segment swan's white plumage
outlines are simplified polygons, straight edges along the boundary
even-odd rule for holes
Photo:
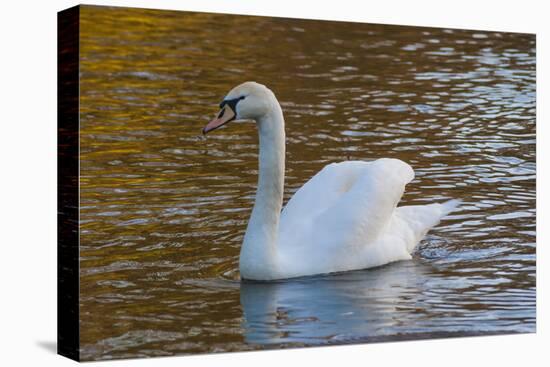
[[[279,231],[279,246],[288,270],[294,276],[359,269],[382,265],[393,261],[410,259],[412,251],[428,230],[438,223],[441,218],[455,207],[458,202],[453,200],[445,204],[437,204],[396,207],[404,192],[405,185],[414,179],[414,172],[410,166],[401,160],[384,158],[372,162],[348,161],[328,165],[311,179],[294,194],[282,212]]]
[[[285,146],[284,121],[281,108],[273,93],[264,86],[253,82],[247,82],[233,89],[225,99],[244,98],[237,105],[237,118],[254,119],[258,126],[260,141],[260,171],[255,203],[242,246],[240,260],[241,276],[248,279],[269,280],[368,268],[411,258],[411,253],[430,228],[438,224],[441,218],[456,208],[459,202],[455,200],[437,204],[397,207],[407,183],[414,179],[414,170],[402,160],[383,158],[371,162],[351,161],[329,164],[307,182],[295,193],[281,213]]]

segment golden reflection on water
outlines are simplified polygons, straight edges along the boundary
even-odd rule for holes
[[[81,13],[81,177],[81,327],[82,359],[89,360],[353,342],[394,335],[530,332],[535,331],[535,39],[533,35],[329,22],[84,6]],[[286,199],[325,164],[348,159],[370,160],[382,157],[397,157],[412,164],[417,177],[408,187],[402,204],[425,203],[458,197],[465,202],[461,209],[439,225],[421,244],[414,260],[354,273],[271,284],[239,283],[237,257],[256,188],[257,140],[254,125],[233,123],[205,138],[199,133],[229,88],[248,79],[267,84],[277,94],[285,114],[287,134]]]

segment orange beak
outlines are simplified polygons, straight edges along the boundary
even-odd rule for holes
[[[235,113],[229,104],[225,104],[218,114],[216,118],[209,122],[202,130],[203,134],[205,134],[220,127],[236,118],[236,114]]]

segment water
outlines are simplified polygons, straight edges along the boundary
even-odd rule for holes
[[[212,352],[418,338],[535,331],[535,39],[533,35],[279,19],[112,8],[83,7],[81,29],[81,290],[80,297],[82,358],[86,360]],[[403,198],[402,205],[424,204],[456,197],[465,201],[460,210],[449,216],[422,241],[412,260],[363,271],[271,283],[240,283],[237,258],[257,185],[257,134],[252,123],[233,123],[202,138],[200,129],[217,113],[217,105],[230,88],[248,79],[264,83],[276,93],[286,115],[287,159],[285,199],[327,163],[351,159],[399,158],[410,163],[417,174]]]

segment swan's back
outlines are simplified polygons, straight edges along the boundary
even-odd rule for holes
[[[400,160],[383,158],[372,162],[349,161],[328,165],[296,192],[282,212],[279,236],[279,246],[283,260],[295,277],[301,273],[330,272],[364,268],[381,265],[393,261],[410,259],[410,254],[416,245],[429,229],[438,223],[441,217],[455,206],[450,205],[443,207],[439,204],[397,208],[405,187],[415,176],[411,166]],[[306,253],[308,264],[304,264]]]
[[[384,158],[372,162],[356,161],[346,161],[327,165],[300,188],[292,197],[282,211],[280,227],[281,231],[297,231],[302,230],[304,225],[317,221],[321,221],[330,228],[334,227],[334,221],[347,222],[352,226],[357,220],[362,221],[363,214],[370,216],[362,211],[377,212],[376,216],[380,218],[380,211],[383,207],[386,213],[393,209],[402,196],[405,185],[414,178],[414,173],[411,167],[403,161]],[[370,218],[370,227],[378,224]]]

